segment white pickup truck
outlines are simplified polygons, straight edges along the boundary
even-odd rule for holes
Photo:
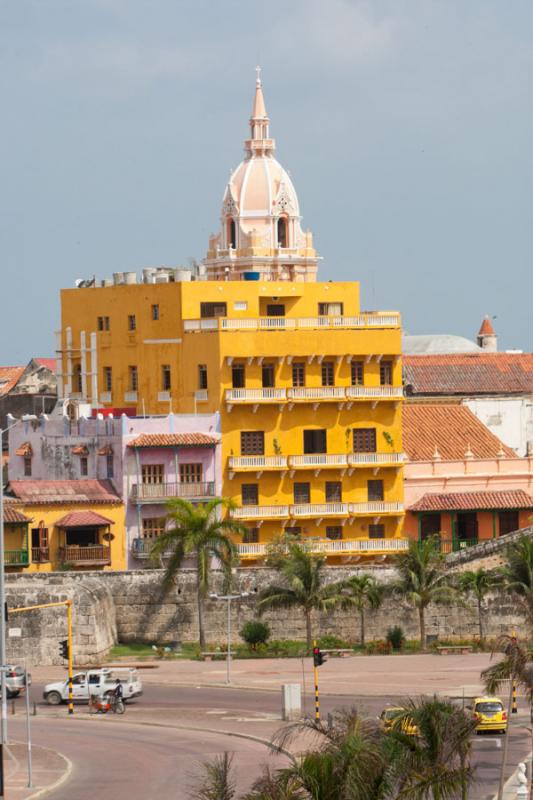
[[[73,700],[88,702],[90,695],[102,696],[113,691],[119,678],[123,689],[123,699],[127,700],[142,695],[143,691],[141,682],[136,669],[126,668],[115,668],[111,669],[98,669],[75,673],[73,677]],[[59,682],[47,684],[44,688],[43,697],[51,705],[58,705],[68,700],[68,680]]]

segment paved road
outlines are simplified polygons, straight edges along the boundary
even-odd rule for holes
[[[51,796],[57,800],[85,800],[96,796],[101,800],[148,800],[152,797],[185,800],[188,796],[187,788],[200,761],[224,750],[234,751],[242,785],[248,784],[260,771],[260,765],[273,758],[261,744],[225,735],[224,729],[235,729],[268,738],[277,725],[275,717],[280,711],[279,693],[215,688],[178,687],[147,684],[142,698],[128,704],[124,718],[111,716],[86,720],[43,719],[49,708],[40,706],[34,722],[34,741],[61,751],[75,763],[75,769],[69,784]],[[497,789],[502,740],[501,736],[483,735],[473,740],[477,781],[470,793],[470,800],[484,800],[492,797]],[[376,716],[393,697],[348,698],[344,696],[324,696],[321,706],[323,717],[336,708],[348,707],[353,704]],[[528,752],[530,735],[513,719],[509,753],[509,775]],[[180,725],[217,728],[219,732],[184,731],[141,725],[155,719],[165,726]],[[42,686],[36,683],[31,689],[36,700],[42,696]],[[312,712],[312,697],[307,699],[307,712]],[[18,715],[10,723],[19,726],[21,721]]]

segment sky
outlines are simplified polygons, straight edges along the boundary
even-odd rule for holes
[[[1,266],[0,364],[24,363],[32,356],[52,356],[59,322],[59,289],[73,286],[76,279],[157,265],[178,265],[204,257],[209,234],[218,229],[222,195],[231,169],[239,163],[253,96],[256,64],[262,65],[263,87],[279,160],[290,173],[299,196],[304,228],[312,230],[321,257],[320,280],[360,280],[363,308],[400,310],[407,333],[452,333],[474,338],[485,313],[493,316],[501,347],[533,351],[532,298],[533,262],[533,4],[528,0],[261,0],[1,0],[0,5],[0,242]]]

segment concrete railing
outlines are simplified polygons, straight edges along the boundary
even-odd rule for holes
[[[251,519],[272,518],[287,517],[289,513],[289,507],[286,505],[251,505],[249,506],[243,506],[232,510],[231,515],[237,519]]]
[[[222,317],[184,320],[184,332],[209,331],[272,330],[331,329],[386,328],[400,328],[400,314],[384,312],[382,313],[366,313],[355,316],[295,318],[287,317],[231,318]]]
[[[368,514],[379,515],[389,513],[402,513],[404,508],[403,503],[395,502],[372,501],[364,503],[355,503],[335,502],[318,504],[312,503],[299,503],[288,505],[256,505],[244,506],[234,509],[231,513],[234,518],[243,519],[250,519],[286,517],[345,517],[349,515],[361,515]]]
[[[403,503],[395,502],[371,501],[372,502],[350,504],[350,512],[354,515],[367,514],[399,513],[403,512],[404,508]]]
[[[328,387],[304,387],[288,388],[287,395],[289,400],[342,400],[346,398],[346,387],[340,386],[341,387],[330,386]]]
[[[395,465],[403,463],[405,460],[405,453],[375,453],[352,453],[348,455],[348,462],[350,466],[383,465],[390,464]]]
[[[350,503],[334,502],[332,503],[317,504],[303,503],[295,504],[290,506],[290,515],[296,517],[319,516],[335,517],[333,516],[347,516],[350,511]]]
[[[171,483],[135,484],[132,486],[130,496],[133,501],[142,501],[151,502],[163,501],[173,498],[190,498],[215,497],[215,482],[195,482],[191,483],[179,482]]]
[[[302,544],[309,552],[330,555],[355,555],[364,553],[375,554],[383,554],[405,552],[409,546],[408,539],[342,539],[338,540],[318,539],[308,541],[304,539]],[[269,543],[257,543],[237,544],[239,556],[244,559],[263,558],[268,554]]]
[[[310,468],[327,467],[346,467],[348,464],[348,456],[344,454],[307,454],[303,455],[290,455],[288,458],[289,467],[293,468],[312,467]]]
[[[348,399],[384,399],[388,398],[393,399],[401,399],[403,396],[403,387],[399,386],[379,386],[375,387],[353,386],[346,387],[346,394]]]
[[[287,468],[287,457],[279,455],[273,456],[243,456],[239,457],[229,456],[229,469],[234,470],[254,470],[277,469],[282,469]]]
[[[225,396],[226,403],[269,403],[287,400],[287,393],[285,388],[260,388],[252,389],[241,388],[237,389],[226,389]]]

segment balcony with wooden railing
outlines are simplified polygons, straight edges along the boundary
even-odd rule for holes
[[[392,312],[378,312],[376,313],[364,313],[354,316],[326,316],[299,318],[289,317],[228,318],[222,317],[184,320],[184,333],[205,332],[260,331],[286,331],[315,329],[322,331],[327,330],[377,328],[400,328],[400,314]]]
[[[410,545],[407,539],[392,538],[384,539],[340,539],[336,540],[322,539],[303,539],[303,545],[310,553],[335,556],[394,555],[406,551]],[[268,553],[269,543],[265,542],[237,544],[238,553],[241,559],[246,560],[263,559]]]
[[[46,547],[32,547],[31,551],[32,563],[46,563],[50,561],[50,549],[47,545]]]
[[[6,567],[17,566],[28,566],[29,562],[29,551],[26,549],[17,549],[11,550],[12,549],[4,551],[4,562]]]
[[[215,496],[215,481],[210,482],[176,482],[148,483],[134,484],[131,488],[130,498],[133,502],[142,503],[163,503],[173,498],[196,499],[210,498]]]
[[[111,565],[111,550],[109,546],[101,545],[88,545],[86,546],[70,545],[58,548],[58,560],[62,563],[72,564],[76,566]]]

